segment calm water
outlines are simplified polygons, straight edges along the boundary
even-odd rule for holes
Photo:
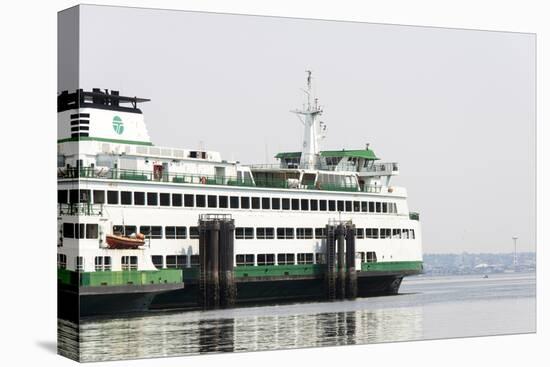
[[[536,327],[535,312],[535,274],[501,274],[484,279],[479,276],[429,277],[405,278],[399,295],[329,303],[314,303],[255,307],[199,312],[161,313],[136,317],[85,321],[80,327],[80,348],[82,361],[91,361],[185,355],[204,353],[236,352],[401,341],[426,339],[534,332]],[[76,330],[74,325],[59,321],[59,349],[69,356],[76,351]]]

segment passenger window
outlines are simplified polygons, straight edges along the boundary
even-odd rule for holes
[[[147,195],[147,205],[152,206],[157,206],[158,204],[158,194],[156,193],[152,193],[148,192]]]
[[[282,209],[285,210],[290,210],[290,199],[286,198],[283,198],[282,201]]]
[[[374,213],[375,211],[375,203],[371,201],[372,202],[368,202],[368,207],[369,209],[367,210],[371,213]]]
[[[193,226],[189,227],[190,237],[188,238],[193,239],[199,239],[199,227],[197,226]]]
[[[160,200],[160,206],[170,206],[170,194],[168,193],[161,193],[159,194]]]
[[[211,208],[216,208],[217,206],[217,197],[214,195],[208,195],[208,207]]]
[[[310,202],[310,210],[313,211],[317,211],[318,209],[318,200],[316,199],[311,199]]]
[[[196,195],[195,199],[196,201],[196,206],[199,207],[205,207],[206,205],[206,200],[205,195]]]
[[[145,205],[145,193],[143,192],[134,192],[134,205]]]
[[[105,191],[103,190],[93,190],[93,202],[97,204],[104,204],[105,202]]]
[[[239,198],[235,196],[231,196],[230,199],[230,208],[234,209],[237,208],[238,210],[239,206]]]
[[[182,205],[182,194],[172,194],[172,206],[177,207],[181,207]]]
[[[74,223],[63,223],[63,237],[66,238],[74,238]]]
[[[131,205],[132,203],[132,193],[127,191],[122,191],[121,194],[121,204],[124,205]]]
[[[187,207],[194,207],[194,195],[192,194],[185,194],[184,197],[184,206]]]
[[[68,199],[68,190],[58,190],[58,201],[56,202],[63,204],[67,203]]]
[[[98,237],[98,224],[86,224],[86,238],[89,239],[97,239]]]
[[[119,195],[118,191],[107,191],[107,203],[110,204],[118,204],[119,200]]]
[[[345,201],[345,211],[347,212],[351,212],[352,210],[352,201]]]

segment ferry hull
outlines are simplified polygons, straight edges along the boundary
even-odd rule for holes
[[[121,316],[130,314],[151,312],[165,310],[177,310],[186,311],[202,309],[198,303],[199,295],[199,288],[197,283],[187,283],[184,288],[174,289],[158,289],[153,288],[141,291],[123,292],[77,294],[76,289],[60,284],[58,295],[58,317],[74,322],[78,322],[79,318]],[[311,279],[288,279],[241,281],[237,283],[237,295],[236,306],[278,304],[296,302],[317,302],[326,300],[325,282],[321,277]],[[410,273],[394,274],[387,274],[358,276],[358,297],[393,295],[397,294],[403,278]]]

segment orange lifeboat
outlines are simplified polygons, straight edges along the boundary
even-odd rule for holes
[[[110,249],[136,249],[140,246],[144,245],[145,241],[144,234],[139,233],[133,238],[124,236],[116,235],[109,235],[111,234],[106,235],[106,241]]]

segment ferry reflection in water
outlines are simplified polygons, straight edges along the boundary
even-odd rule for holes
[[[362,298],[353,301],[310,303],[204,311],[154,314],[114,319],[86,319],[79,327],[65,321],[59,321],[58,346],[60,353],[84,361],[92,361],[186,355],[206,353],[251,351],[343,345],[502,334],[534,332],[536,323],[536,286],[534,274],[503,274],[484,279],[478,276],[463,276],[410,279],[405,283],[401,294],[397,296]]]
[[[373,310],[358,310],[296,315],[283,314],[265,315],[272,310],[264,308],[242,309],[238,314],[249,312],[252,316],[223,317],[226,311],[199,312],[180,314],[167,314],[132,318],[90,321],[80,325],[80,350],[82,361],[91,361],[185,355],[224,352],[238,352],[358,344],[377,342],[420,339],[422,332],[422,307]],[[77,346],[71,337],[76,331],[76,325],[60,320],[59,325],[60,333],[59,348],[64,350],[64,354],[77,352]],[[287,311],[294,311],[293,306]]]

